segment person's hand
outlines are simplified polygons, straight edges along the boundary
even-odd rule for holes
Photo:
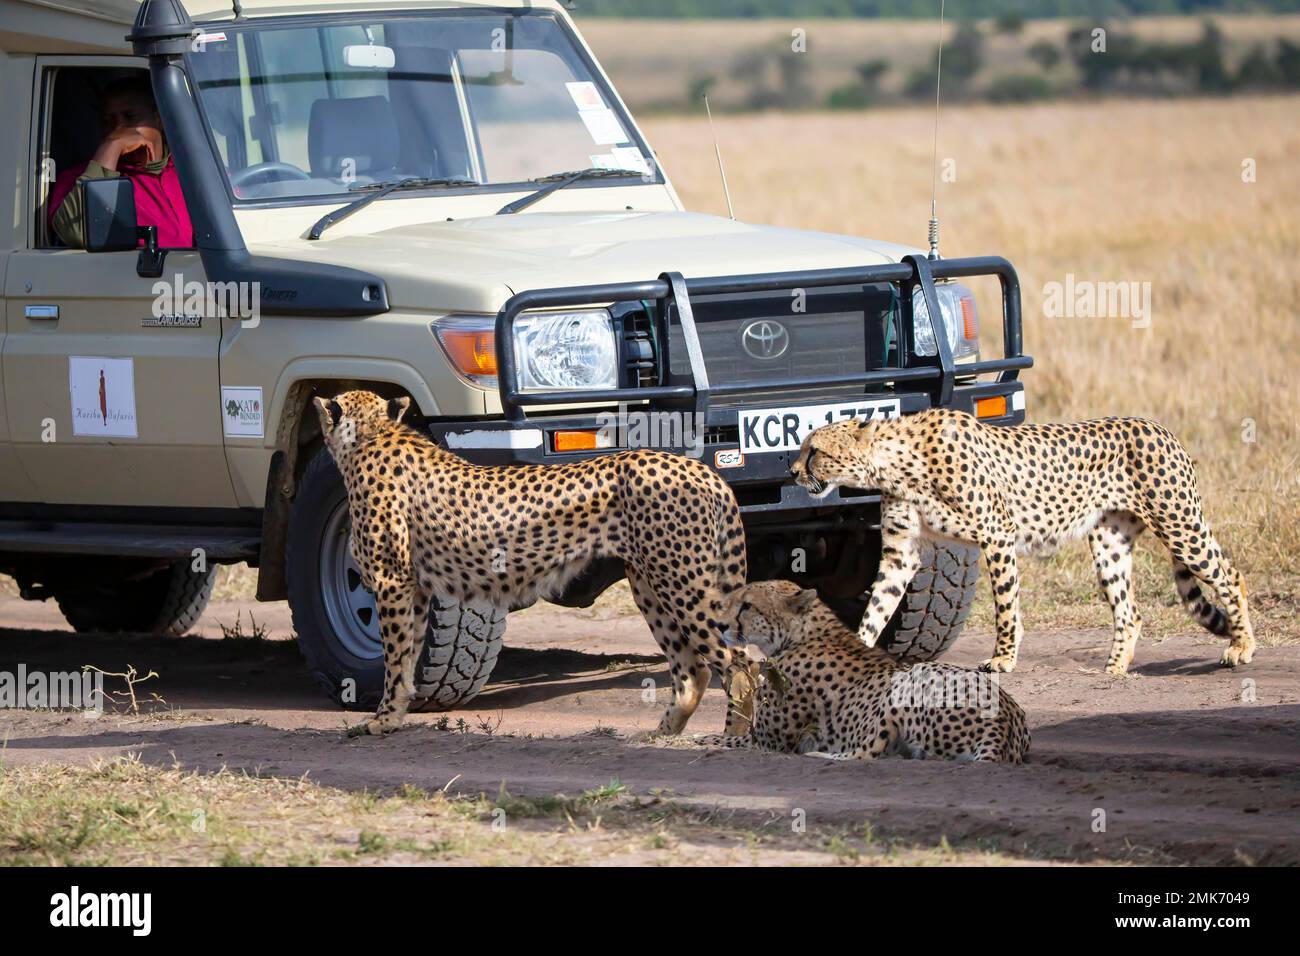
[[[116,171],[122,158],[143,149],[145,153],[145,162],[157,162],[162,156],[162,140],[160,132],[155,128],[147,126],[117,127],[102,142],[93,157],[94,161],[106,169]]]

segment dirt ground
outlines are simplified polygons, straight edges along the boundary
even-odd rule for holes
[[[76,637],[51,607],[3,597],[0,605],[0,670],[72,670],[88,663],[115,672],[128,665],[160,675],[141,689],[161,694],[168,708],[151,716],[0,710],[1,763],[9,767],[87,766],[99,759],[135,753],[145,765],[214,773],[224,768],[289,779],[304,777],[339,790],[390,793],[409,786],[456,795],[509,793],[517,798],[581,793],[619,781],[630,793],[769,827],[804,818],[808,825],[858,828],[921,848],[969,847],[1009,861],[1154,862],[1295,864],[1300,855],[1300,646],[1262,647],[1252,665],[1235,673],[1218,668],[1220,642],[1193,630],[1140,643],[1132,677],[1117,680],[1100,673],[1110,635],[1102,630],[1028,633],[1018,669],[1004,684],[1028,711],[1033,737],[1029,763],[1016,767],[892,759],[838,765],[807,757],[716,751],[685,743],[642,743],[631,736],[654,728],[662,708],[666,669],[641,619],[616,612],[575,612],[543,605],[513,617],[490,687],[476,701],[448,715],[415,714],[406,729],[385,739],[346,739],[343,728],[360,716],[341,712],[317,691],[299,659],[283,604],[256,607],[268,639],[221,639],[244,605],[213,604],[194,638]],[[970,666],[990,652],[991,635],[969,631],[945,659]],[[687,730],[697,734],[721,729],[722,692],[713,688]],[[765,862],[803,859],[789,840],[769,850]]]

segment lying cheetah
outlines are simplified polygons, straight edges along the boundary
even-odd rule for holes
[[[749,734],[700,738],[700,743],[811,754],[832,759],[866,759],[897,753],[916,758],[926,756],[1021,763],[1030,743],[1023,710],[997,683],[998,677],[941,663],[900,664],[880,649],[866,646],[813,592],[783,580],[751,584],[731,597],[736,622],[728,638],[735,646],[752,645],[763,658],[764,678],[754,696],[753,724]]]
[[[428,436],[401,423],[410,399],[385,400],[371,392],[353,391],[315,402],[325,440],[348,489],[353,554],[377,603],[385,657],[384,693],[375,717],[356,731],[379,734],[399,727],[408,709],[431,600],[490,600],[505,606],[556,593],[596,557],[623,558],[634,597],[670,665],[673,695],[657,732],[679,734],[699,702],[714,670],[729,688],[734,664],[722,639],[724,598],[746,582],[745,543],[738,505],[729,487],[702,462],[661,452],[637,450],[567,465],[478,467],[437,446]],[[735,729],[748,714],[729,713],[728,726]]]
[[[953,539],[977,545],[983,549],[996,607],[997,633],[994,656],[983,664],[985,670],[1008,672],[1015,666],[1023,631],[1019,612],[1017,552],[1047,552],[1072,538],[1088,537],[1102,589],[1114,613],[1114,636],[1106,672],[1122,676],[1132,661],[1142,621],[1132,602],[1132,554],[1135,538],[1148,527],[1171,552],[1176,583],[1185,606],[1197,622],[1215,634],[1231,639],[1220,660],[1227,667],[1250,662],[1255,646],[1242,576],[1228,563],[1203,516],[1192,461],[1178,440],[1160,424],[1142,419],[1115,418],[1071,424],[988,426],[960,410],[934,409],[893,421],[844,421],[818,429],[806,439],[792,472],[799,484],[821,496],[837,486],[879,490],[882,494],[882,558],[859,636],[874,646],[918,566],[918,538]],[[1207,591],[1221,602],[1217,607],[1205,597]]]

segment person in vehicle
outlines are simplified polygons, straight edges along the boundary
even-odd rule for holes
[[[193,230],[172,156],[167,146],[149,79],[144,74],[116,79],[105,88],[101,104],[101,120],[106,134],[88,163],[63,171],[56,180],[49,202],[50,225],[65,245],[82,249],[85,244],[82,230],[83,192],[80,184],[93,179],[128,177],[133,183],[138,225],[158,227],[158,245],[162,248],[184,248],[193,247]]]

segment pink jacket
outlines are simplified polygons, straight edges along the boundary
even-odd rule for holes
[[[193,230],[173,159],[170,155],[160,174],[153,174],[141,167],[124,165],[118,171],[133,182],[138,226],[154,225],[158,227],[158,243],[161,248],[191,248],[193,244]],[[88,164],[83,164],[59,174],[53,189],[48,207],[51,228],[55,213],[86,170]]]

